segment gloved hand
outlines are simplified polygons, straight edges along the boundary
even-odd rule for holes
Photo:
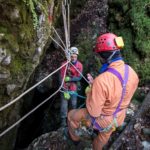
[[[70,81],[70,77],[68,76],[65,77],[65,82],[66,82]]]
[[[68,92],[64,92],[64,98],[67,100],[71,99],[70,98],[70,94]]]
[[[94,79],[93,78],[91,74],[89,72],[87,75],[87,79],[88,79],[90,84],[92,84]]]
[[[90,85],[86,87],[85,92],[86,96],[91,90],[91,86]]]

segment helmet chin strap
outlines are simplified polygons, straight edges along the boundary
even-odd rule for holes
[[[117,50],[113,52],[106,61],[109,65],[110,64],[112,59],[112,58],[118,50]]]

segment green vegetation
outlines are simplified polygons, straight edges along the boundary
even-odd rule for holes
[[[109,11],[109,16],[108,20],[109,24],[109,30],[123,37],[124,38],[125,46],[123,51],[123,55],[126,61],[138,72],[140,79],[140,85],[147,84],[149,84],[150,80],[150,75],[149,77],[150,69],[150,58],[149,60],[150,52],[150,17],[147,12],[147,7],[150,5],[149,0],[142,1],[136,0],[127,1],[125,0],[120,1],[118,0],[114,0],[109,3],[110,6]]]
[[[95,41],[96,35],[94,38],[90,38],[92,37],[92,29],[91,32],[81,32],[77,39],[76,43],[78,43],[77,47],[79,48],[79,60],[83,63],[84,69],[84,74],[89,73],[90,73],[94,76],[97,76],[98,72],[99,69],[101,65],[99,60],[95,55],[92,50],[93,50],[93,45],[95,45]]]
[[[7,34],[6,33],[5,38],[8,42],[9,44],[9,49],[11,47],[13,50],[18,49],[19,49],[19,44],[18,46],[17,40],[15,36],[11,34]]]
[[[147,55],[150,56],[150,41],[147,40],[150,40],[150,17],[147,15],[146,10],[146,6],[148,5],[149,1],[150,0],[141,1],[135,0],[137,1],[133,0],[131,2],[131,4],[132,8],[130,12],[131,22],[133,26],[133,28],[135,35],[135,47],[142,55],[143,56]]]
[[[12,58],[15,60],[12,61],[11,68],[13,70],[10,70],[12,74],[16,75],[16,76],[20,74],[21,73],[23,73],[24,63],[26,63],[22,61],[21,57],[17,56],[14,57],[16,58]]]
[[[34,29],[38,28],[39,22],[38,21],[38,17],[35,7],[38,6],[39,6],[42,11],[43,9],[43,11],[47,16],[47,10],[42,3],[46,4],[46,8],[47,6],[47,2],[48,1],[44,0],[45,1],[41,3],[40,0],[23,0],[24,2],[28,7],[32,14],[33,21],[33,25]]]
[[[71,18],[74,19],[77,15],[78,13],[79,15],[84,5],[87,1],[85,0],[74,0],[72,1],[71,2],[71,9],[72,7],[71,12]]]

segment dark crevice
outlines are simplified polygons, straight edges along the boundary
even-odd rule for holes
[[[58,128],[60,124],[59,116],[60,102],[59,93],[58,93],[39,108],[33,113],[24,120],[20,125],[18,130],[16,143],[15,148],[15,150],[20,150],[27,147],[34,139],[43,134],[49,132]],[[38,86],[32,91],[23,98],[23,102],[20,114],[23,116],[33,109],[38,105],[41,103],[56,91],[59,87],[59,72],[55,73],[51,78],[49,78],[44,82]],[[34,73],[31,78],[28,84],[28,88],[32,86],[38,82],[59,67],[64,59],[64,57],[62,57],[62,51],[57,50],[55,49],[53,44],[51,44],[47,51],[45,56],[43,60]],[[56,62],[56,56],[59,61]]]
[[[16,142],[15,150],[20,149],[26,148],[33,140],[42,134],[43,134],[52,130],[56,130],[57,126],[57,122],[55,125],[56,126],[50,126],[49,129],[45,130],[47,129],[43,130],[45,121],[45,117],[46,111],[50,110],[56,111],[53,106],[55,103],[56,102],[52,103],[55,99],[57,97],[54,97],[51,99],[42,106],[37,110],[21,123],[19,128],[18,130],[18,134]],[[50,92],[42,93],[41,93],[37,90],[34,91],[34,96],[32,100],[32,108],[31,105],[29,110],[29,106],[25,111],[25,108],[21,108],[23,109],[22,112],[23,112],[22,115],[24,115],[35,107],[45,99],[51,95],[54,91],[55,90],[48,91]],[[51,117],[51,120],[56,119],[51,116]],[[29,99],[25,99],[26,102]]]

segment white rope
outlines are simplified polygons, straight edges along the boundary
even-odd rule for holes
[[[26,94],[36,87],[47,79],[51,76],[62,68],[67,64],[70,62],[68,60],[66,63],[61,66],[51,73],[46,77],[30,88],[24,92],[19,96],[13,100],[11,101],[7,104],[0,108],[0,112],[1,111],[5,109],[16,102]]]
[[[70,11],[69,7],[70,9],[71,0],[70,1],[68,0],[67,1],[65,0],[64,3],[62,1],[62,11],[64,24],[64,28],[66,41],[67,48],[70,48]],[[89,82],[79,70],[77,69],[75,65],[73,65],[70,61],[70,63],[77,71],[84,79],[89,85]],[[64,5],[67,5],[68,11],[68,26],[67,28],[67,24],[66,21],[67,23],[66,16],[66,10]],[[64,53],[68,53],[67,54],[66,57],[69,58],[67,56],[70,56],[68,49],[64,51],[66,52]]]
[[[90,83],[82,73],[77,69],[75,65],[70,62],[70,63],[77,71],[84,79],[89,85]],[[62,49],[65,53],[69,55],[69,52],[65,51],[62,47]],[[55,43],[56,41],[57,43],[57,41],[53,39]],[[51,38],[52,38],[52,37],[51,36]],[[70,60],[69,59],[69,61],[70,61]]]
[[[63,2],[62,0],[62,10],[63,20],[64,26],[65,38],[66,44],[66,48],[65,52],[66,50],[66,55],[67,59],[71,60],[70,59],[70,55],[69,51],[70,47],[70,38],[69,40],[70,36],[70,32],[69,34],[70,30],[69,28],[70,28],[69,20],[70,22],[69,16],[70,18],[70,10],[68,9],[70,9],[68,4],[68,0],[66,2],[66,0]],[[65,6],[69,7],[68,8],[67,10],[68,10],[67,12]]]
[[[58,33],[54,27],[52,26],[53,29],[58,37],[62,43],[65,49],[66,49],[66,47],[63,41]],[[58,43],[57,41],[56,45]],[[60,45],[59,44],[59,46],[60,46]]]
[[[69,64],[71,64],[76,70],[84,79],[89,85],[90,83],[82,73],[77,69],[75,65],[70,62]]]
[[[68,57],[68,52],[55,40],[51,35],[50,37],[57,45],[61,47],[61,48],[64,52],[67,60],[71,59]]]
[[[65,73],[61,84],[57,91],[56,91],[50,96],[41,103],[38,105],[33,109],[21,118],[15,123],[1,133],[0,136],[1,137],[11,130],[12,129],[26,118],[36,110],[44,104],[51,98],[59,92],[62,87],[64,83],[65,76],[69,61],[68,60],[66,64],[65,62],[66,67],[65,68]]]
[[[67,3],[68,13],[68,46],[70,49],[70,5],[67,0],[68,5]]]
[[[83,78],[89,85],[90,83],[82,73],[77,69],[75,65],[70,62],[70,63],[77,71]],[[68,54],[68,52],[67,52],[63,49],[62,49],[64,52]]]
[[[80,70],[77,69],[75,65],[70,62],[70,63],[77,71],[89,85],[90,83],[86,78],[80,71]],[[64,52],[68,54],[70,52],[66,52],[64,49],[62,49]]]
[[[66,50],[53,38],[50,34],[50,38],[59,46],[60,46],[60,48],[64,51]]]
[[[68,37],[67,24],[66,15],[66,11],[63,1],[62,2],[62,13],[63,17],[64,29],[65,35],[66,47],[67,49],[65,50],[68,50]],[[65,2],[66,4],[66,1]]]
[[[69,63],[76,69],[85,80],[88,84],[89,82],[83,75],[70,61],[70,59],[68,59],[67,62],[51,73],[46,77],[36,84],[24,92],[19,96],[7,104],[0,108],[0,112],[1,111],[8,107],[16,102],[26,94],[43,82],[48,78],[58,71],[59,70],[65,66],[66,66],[65,71],[61,85],[58,89],[57,91],[56,91],[50,96],[37,106],[21,118],[15,123],[1,133],[0,136],[1,137],[11,130],[12,129],[26,118],[31,114],[45,103],[51,98],[59,92],[63,86],[64,82],[64,80],[67,69]],[[70,48],[70,11],[69,9],[70,5],[67,0],[68,10],[68,26],[67,28],[66,12],[65,8],[62,2],[62,11],[64,23],[65,36],[66,40],[66,47],[65,45],[61,39],[59,35],[55,29],[53,26],[53,29],[61,41],[64,47],[67,48],[66,50],[53,38],[50,36],[53,41],[62,48],[62,50],[66,53],[64,54],[69,54],[68,48]],[[65,4],[66,4],[66,0],[65,0]]]

